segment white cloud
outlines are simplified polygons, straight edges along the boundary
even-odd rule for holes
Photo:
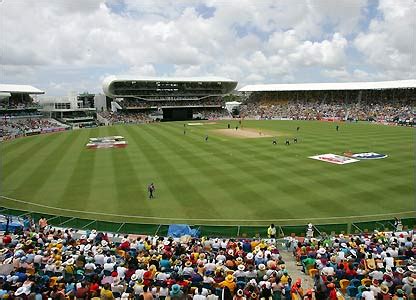
[[[327,0],[305,1],[242,0],[237,3],[220,0],[142,1],[125,0],[55,1],[3,0],[0,4],[0,19],[1,25],[0,54],[1,76],[9,81],[25,81],[36,82],[49,93],[60,93],[69,86],[99,91],[103,74],[124,73],[143,75],[167,75],[190,76],[216,75],[230,77],[244,83],[258,82],[317,81],[323,79],[348,80],[352,78],[378,78],[382,72],[386,77],[413,76],[411,59],[414,63],[415,44],[412,38],[415,29],[414,4],[411,0],[381,0],[378,8],[384,17],[365,20],[369,15],[366,0],[343,0],[335,1]],[[349,53],[355,46],[364,56],[363,61]],[[360,23],[365,21],[370,24],[368,30],[362,32]],[[376,68],[375,73],[364,71]],[[297,74],[303,74],[302,79],[297,78]],[[204,14],[203,10],[209,10],[210,14]]]
[[[416,16],[416,2],[409,0],[400,0],[396,1],[388,0],[380,0],[378,8],[382,15],[381,19],[377,18],[372,20],[369,27],[369,30],[358,34],[354,41],[354,45],[364,56],[366,61],[377,69],[377,72],[384,73],[384,78],[389,79],[400,79],[416,77]]]

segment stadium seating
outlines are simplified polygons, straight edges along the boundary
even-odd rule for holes
[[[109,234],[93,230],[81,235],[72,229],[52,228],[42,219],[39,226],[27,228],[22,231],[16,230],[13,234],[0,233],[0,298],[33,298],[37,297],[65,299],[103,297],[110,291],[110,298],[137,299],[148,289],[154,297],[163,299],[180,291],[186,296],[191,297],[197,291],[209,299],[216,299],[229,290],[232,295],[243,293],[246,298],[256,299],[273,295],[281,299],[282,290],[290,289],[291,281],[279,253],[273,241],[253,240],[178,238],[164,238],[155,236],[111,238]],[[257,264],[259,256],[264,263]],[[285,276],[284,284],[280,279]]]
[[[326,285],[335,284],[341,292],[350,297],[360,298],[364,290],[372,291],[376,299],[383,296],[381,291],[386,291],[392,295],[403,292],[409,297],[414,294],[416,285],[412,283],[416,281],[416,246],[416,237],[413,231],[386,233],[376,231],[372,234],[362,234],[346,236],[342,234],[335,236],[326,236],[310,240],[306,239],[302,242],[298,242],[297,247],[293,253],[296,258],[302,261],[303,266],[305,261],[309,263],[315,259],[315,263],[313,267],[317,269],[318,274]],[[392,267],[388,265],[388,256],[399,258],[403,267]],[[404,289],[404,283],[409,285]],[[359,268],[363,269],[357,273]],[[317,285],[315,290],[319,290]],[[363,267],[364,263],[367,267]]]

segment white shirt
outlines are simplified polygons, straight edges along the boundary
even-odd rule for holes
[[[385,257],[384,260],[385,264],[386,262],[386,267],[390,266],[391,267],[393,268],[394,266],[394,258],[392,257]]]
[[[362,299],[369,300],[375,300],[375,297],[372,291],[364,291],[362,294]]]
[[[102,265],[101,266],[104,264],[104,260],[105,256],[102,254],[98,254],[94,256],[95,263],[98,265]]]
[[[41,264],[43,256],[41,255],[37,255],[39,254],[35,255],[34,259],[34,263]]]
[[[87,263],[84,268],[87,270],[95,270],[96,268],[95,264],[93,263]]]
[[[169,276],[165,273],[161,272],[157,274],[156,279],[156,280],[163,281],[167,279],[168,277]]]
[[[127,268],[123,267],[117,267],[117,271],[118,275],[121,279],[124,279],[125,275],[125,273],[127,270]]]
[[[383,278],[383,272],[376,270],[374,271],[373,271],[370,273],[368,274],[374,279],[378,279],[376,280],[381,281]]]
[[[112,263],[105,263],[103,268],[104,270],[112,272],[114,268],[114,265],[116,264]]]
[[[207,299],[206,296],[200,295],[198,294],[193,296],[193,300],[206,300]]]

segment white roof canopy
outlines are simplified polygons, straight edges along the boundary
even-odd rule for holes
[[[400,80],[396,81],[365,82],[332,83],[310,83],[288,84],[269,84],[247,85],[238,90],[241,92],[280,91],[317,91],[340,90],[372,90],[389,89],[393,89],[416,88],[416,80]]]
[[[32,86],[28,85],[24,85],[6,84],[0,84],[0,92],[11,93],[15,93],[34,94],[44,94],[45,92]]]

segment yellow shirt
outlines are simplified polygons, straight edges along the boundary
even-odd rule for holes
[[[114,298],[113,294],[111,290],[101,289],[101,294],[100,292],[101,299],[114,299]]]

